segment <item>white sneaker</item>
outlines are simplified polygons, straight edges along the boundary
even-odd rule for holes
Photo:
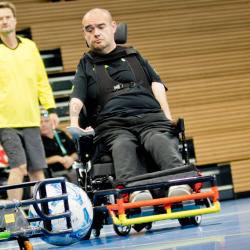
[[[150,190],[143,190],[141,191],[135,191],[131,194],[129,198],[129,202],[134,202],[146,200],[150,200],[153,199],[153,198],[150,192],[148,191]]]
[[[131,194],[129,198],[129,202],[135,202],[147,200],[152,200],[153,198],[149,190],[144,190],[140,191],[135,191]],[[150,211],[152,211],[153,207],[151,206],[145,206],[147,207],[142,207],[141,210],[142,214],[144,211],[144,213]]]
[[[143,190],[141,191],[135,191],[130,195],[129,202],[135,202],[147,200],[152,200],[153,198],[149,190]],[[148,213],[152,213],[153,209],[153,207],[151,206],[147,206],[145,207],[139,208],[135,210],[139,210],[136,213],[141,215],[142,216],[148,215]],[[151,228],[152,224],[153,223],[143,223],[141,224],[137,224],[133,225],[133,229],[137,232],[139,232],[143,229],[148,227]]]
[[[188,185],[178,185],[176,186],[171,186],[169,189],[168,193],[168,197],[178,196],[190,194],[192,193],[192,190],[190,186]]]

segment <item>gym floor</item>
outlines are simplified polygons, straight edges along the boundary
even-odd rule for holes
[[[151,230],[138,233],[136,233],[133,229],[127,237],[121,237],[116,235],[111,225],[104,227],[99,238],[92,238],[86,241],[82,241],[70,246],[62,247],[56,247],[45,243],[38,238],[31,239],[34,250],[55,249],[71,249],[106,250],[110,249],[117,250],[126,249],[147,250],[151,249],[158,250],[171,250],[169,249],[179,250],[250,250],[250,198],[245,198],[243,199],[231,200],[221,202],[222,210],[220,213],[203,215],[201,225],[197,227],[193,226],[181,228],[177,220],[167,221],[162,221],[154,223]],[[0,250],[18,250],[19,248],[15,241],[0,242]]]

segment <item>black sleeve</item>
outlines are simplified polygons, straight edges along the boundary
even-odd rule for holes
[[[81,59],[77,67],[77,70],[74,77],[73,82],[72,80],[73,86],[71,96],[71,98],[77,98],[81,100],[84,103],[86,99],[87,91],[87,78],[84,69],[84,63],[83,59]]]
[[[139,54],[138,58],[142,65],[150,81],[150,83],[154,82],[158,82],[163,84],[167,91],[166,83],[164,83],[161,79],[159,75],[147,60],[145,59]]]

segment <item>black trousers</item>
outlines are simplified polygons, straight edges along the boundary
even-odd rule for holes
[[[116,177],[117,180],[124,181],[131,177],[132,177],[147,173],[146,167],[142,165],[138,155],[138,147],[143,146],[145,150],[149,153],[155,162],[159,167],[160,170],[166,170],[177,167],[183,166],[181,155],[178,149],[178,139],[176,136],[176,132],[170,121],[166,119],[164,113],[161,112],[157,113],[149,113],[125,117],[113,117],[103,121],[96,129],[96,141],[102,141],[108,148],[111,151],[113,160]]]

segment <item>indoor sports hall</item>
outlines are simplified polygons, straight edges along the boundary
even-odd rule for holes
[[[7,202],[6,187],[10,170],[6,156],[0,142],[0,250],[87,249],[106,249],[213,250],[250,250],[250,153],[249,113],[250,107],[250,35],[249,30],[250,0],[159,0],[155,1],[111,0],[12,0],[17,10],[17,36],[31,39],[36,43],[43,61],[56,105],[56,112],[59,118],[59,128],[73,137],[75,144],[79,142],[81,137],[78,131],[67,130],[70,124],[69,104],[73,81],[79,61],[89,50],[82,27],[82,16],[92,8],[108,9],[119,26],[119,44],[137,49],[153,66],[167,87],[167,98],[174,121],[184,121],[179,134],[180,139],[179,148],[182,154],[184,163],[190,163],[202,173],[197,178],[181,177],[166,183],[142,182],[144,186],[138,186],[140,192],[145,189],[170,191],[171,186],[188,184],[193,187],[197,184],[203,183],[202,188],[190,196],[166,197],[126,204],[123,197],[138,189],[128,185],[125,189],[98,188],[92,193],[83,192],[100,181],[89,178],[86,171],[86,182],[78,182],[77,193],[73,199],[79,194],[81,199],[89,202],[83,215],[76,205],[73,209],[66,192],[71,196],[71,186],[67,186],[63,177],[70,179],[68,172],[63,171],[51,174],[52,180],[39,183],[29,181],[28,176],[20,187],[25,189],[22,201]],[[53,208],[46,205],[47,199],[49,203],[62,199],[63,209],[57,217],[65,220],[66,229],[61,229],[61,221],[57,230],[65,230],[67,236],[74,228],[75,222],[69,210],[79,211],[78,216],[89,218],[89,227],[85,234],[87,238],[68,245],[55,246],[51,235],[45,242],[42,237],[52,228],[50,222],[36,235],[37,226],[36,217],[46,215],[44,221],[49,220],[48,211]],[[85,164],[91,164],[89,158],[91,147],[88,140],[83,154],[78,144],[78,155],[85,155],[79,160]],[[47,188],[47,184],[60,185],[60,194],[55,194]],[[34,224],[33,232],[27,225],[26,215],[32,215]],[[39,199],[40,205],[28,210],[35,199]],[[4,69],[4,57],[0,54],[0,69]],[[18,230],[9,225],[15,223],[19,218]],[[139,230],[132,228],[137,224],[146,225]],[[0,50],[5,45],[0,38]],[[89,209],[94,206],[94,218]],[[89,133],[86,137],[93,139],[93,134]],[[77,176],[74,168],[70,175]],[[94,220],[96,228],[90,226]],[[0,90],[2,76],[0,71]],[[66,236],[61,242],[67,242]]]

